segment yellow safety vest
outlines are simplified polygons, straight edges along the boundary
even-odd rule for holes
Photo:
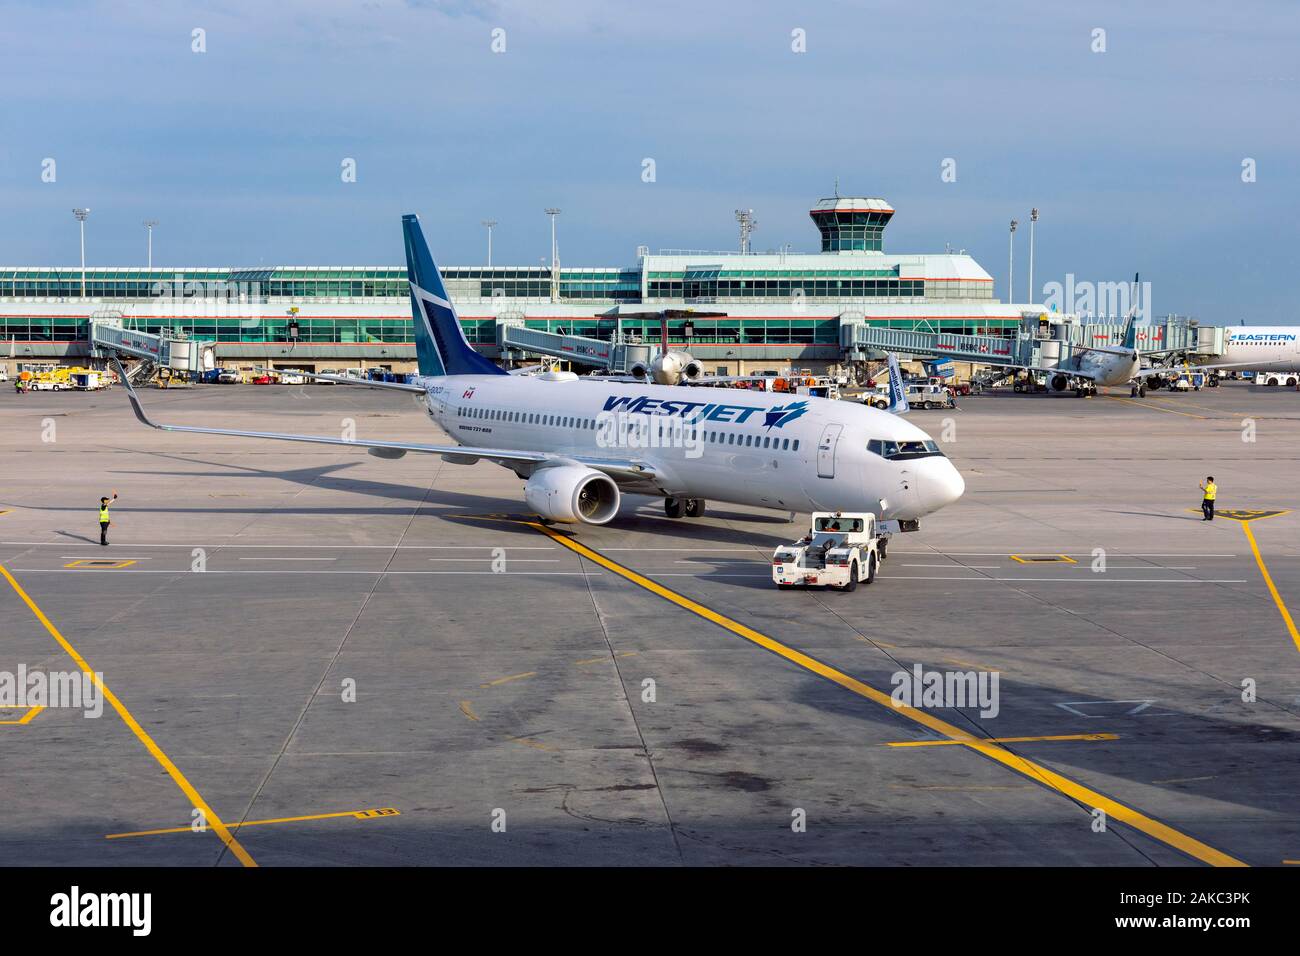
[[[1205,486],[1204,491],[1204,498],[1211,501],[1215,500],[1217,493],[1217,485],[1212,482]]]
[[[107,523],[110,521],[109,514],[109,507],[106,505],[100,507],[99,518],[100,523]]]

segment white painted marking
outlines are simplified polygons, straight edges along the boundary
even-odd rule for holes
[[[749,562],[732,562],[739,564],[749,564],[755,566],[764,566],[768,564],[768,562],[751,561]],[[674,561],[674,563],[681,564],[698,564],[698,560],[687,560],[679,559]]]
[[[337,561],[336,557],[239,557],[238,560],[243,561],[325,561]]]
[[[601,548],[601,552],[701,552],[705,551],[713,553],[725,552],[744,553],[755,553],[756,548],[712,548],[705,546],[698,546],[694,547],[671,547],[643,548]]]
[[[658,573],[651,571],[644,573],[648,576],[653,575],[654,578],[665,577],[688,577],[697,578],[710,577],[714,578],[723,577],[770,577],[770,573],[759,572],[739,573],[717,573],[706,571],[695,574],[675,572]]]
[[[1137,705],[1123,710],[1121,716],[1136,716],[1140,714],[1147,716],[1169,716],[1172,712],[1154,713],[1143,713],[1158,701],[1154,699],[1135,699],[1131,700],[1105,700],[1058,702],[1053,705],[1077,716],[1085,718],[1115,717],[1115,712],[1103,713],[1088,713],[1076,707],[1090,707],[1096,710],[1099,706],[1105,711],[1109,705]]]
[[[1011,552],[1007,550],[991,552],[947,552],[930,550],[916,551],[906,551],[890,547],[890,555],[907,555],[929,557],[956,556],[1004,556]],[[1237,554],[1216,553],[1212,554],[1200,553],[1149,553],[1127,552],[1110,549],[1109,553],[1113,556],[1126,557],[1166,557],[1187,558],[1198,557],[1221,558],[1234,558]],[[1082,555],[1090,556],[1092,552],[1072,552],[1064,549],[1048,548],[1044,547],[1032,553],[1065,554],[1069,556]]]
[[[472,561],[491,561],[495,559],[490,556],[479,558],[467,556],[459,558],[426,558],[431,562],[449,562]],[[541,559],[519,558],[509,558],[510,563],[561,563],[561,559]]]
[[[316,570],[272,570],[268,569],[246,570],[209,570],[202,572],[193,572],[183,568],[170,570],[130,569],[133,574],[206,575],[229,574],[252,575],[407,575],[551,575],[600,576],[602,572],[594,571],[581,571],[563,572],[522,570],[510,572],[442,570]],[[13,570],[23,573],[79,573],[85,569],[45,569],[26,568]]]
[[[105,555],[105,560],[132,560],[136,561],[145,560],[152,560],[148,557],[127,557],[119,556],[115,553]],[[67,555],[61,556],[61,559],[67,559],[86,560],[87,556],[83,553],[78,555]]]
[[[1128,566],[1122,566],[1108,565],[1107,572],[1114,570],[1197,570],[1196,566],[1176,566],[1154,565]],[[1081,564],[1073,566],[1082,569],[1091,569],[1086,565]]]
[[[926,580],[964,582],[1002,582],[1007,581],[1033,583],[1134,583],[1219,584],[1242,584],[1247,583],[1245,579],[1205,579],[1185,578],[1173,579],[1151,578],[1113,578],[1099,573],[1088,578],[1010,577],[976,576],[965,577],[951,576],[879,575],[879,577],[902,581]],[[1151,570],[1161,570],[1155,567]]]
[[[322,544],[318,542],[305,543],[249,544],[226,541],[218,543],[189,543],[183,544],[130,542],[129,548],[174,548],[191,549],[195,547],[232,549],[276,549],[289,550],[300,548],[314,551],[332,549],[363,550],[490,550],[497,546],[509,550],[557,550],[552,546],[527,546],[501,545],[456,546],[436,545],[427,546],[405,545],[348,545]],[[51,547],[65,547],[81,546],[97,548],[102,546],[89,544],[81,545],[64,542],[1,541],[0,545]]]

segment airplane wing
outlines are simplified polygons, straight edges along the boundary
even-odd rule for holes
[[[1021,370],[1049,375],[1062,374],[1071,377],[1091,381],[1095,380],[1096,375],[1090,372],[1061,367],[1007,366],[1008,370]]]
[[[118,358],[114,354],[113,358],[121,382],[124,386],[136,417],[143,424],[157,430],[311,443],[366,449],[373,456],[388,459],[402,458],[407,452],[435,454],[454,464],[474,464],[480,459],[493,461],[528,473],[553,461],[575,461],[602,472],[619,481],[654,484],[655,472],[646,463],[633,459],[607,459],[582,456],[568,456],[545,452],[521,450],[507,450],[459,445],[441,445],[370,440],[351,440],[333,437],[209,428],[205,427],[159,424],[148,417]]]
[[[293,370],[293,374],[301,375],[305,377],[340,384],[392,390],[418,394],[424,394],[426,390],[422,386],[404,383],[376,381],[351,377]],[[274,374],[278,374],[287,370],[256,367],[258,371]]]
[[[683,378],[675,384],[682,386],[689,386],[700,387],[742,382],[762,380],[766,376],[728,376],[702,375],[692,379]],[[652,376],[638,377],[631,375],[618,374],[614,375],[596,374],[580,375],[580,381],[601,382],[611,382],[641,384],[657,384]]]
[[[1210,364],[1202,365],[1193,364],[1181,367],[1155,367],[1144,369],[1135,374],[1134,379],[1153,375],[1176,374],[1217,369],[1240,368],[1249,368],[1253,365],[1258,364],[1258,360],[1254,362]]]

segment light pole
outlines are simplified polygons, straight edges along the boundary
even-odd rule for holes
[[[1027,301],[1031,304],[1035,301],[1034,286],[1033,281],[1035,244],[1034,240],[1035,232],[1035,224],[1039,217],[1039,211],[1037,207],[1031,208],[1030,222],[1029,263],[1029,297]]]
[[[1008,282],[1008,305],[1014,300],[1013,288],[1014,262],[1014,234],[1018,225],[1018,221],[1014,218],[1010,220],[1009,239],[1009,259]]]
[[[559,295],[559,276],[558,253],[556,234],[556,219],[561,212],[560,208],[549,207],[544,210],[551,220],[551,302],[557,302]]]
[[[86,294],[85,263],[84,224],[91,210],[89,208],[75,207],[73,212],[80,225],[81,281],[81,296],[84,300]]]
[[[482,220],[481,224],[487,228],[487,266],[491,268],[492,262],[492,231],[494,226],[498,224],[498,220]]]
[[[747,255],[750,251],[750,236],[758,224],[755,218],[753,209],[736,209],[735,218],[739,224],[740,242],[740,254]]]
[[[147,229],[148,233],[148,254],[147,263],[150,270],[152,269],[152,233],[154,226],[159,224],[157,220],[148,219],[143,222]]]

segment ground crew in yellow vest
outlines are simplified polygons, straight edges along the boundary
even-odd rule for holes
[[[1209,476],[1199,486],[1203,491],[1202,511],[1204,516],[1202,520],[1209,521],[1214,520],[1215,502],[1217,495],[1217,487],[1213,476]]]
[[[107,537],[108,528],[111,523],[109,513],[110,499],[106,497],[101,497],[99,511],[99,523],[101,531],[101,537],[100,544],[106,546],[109,544]],[[111,500],[115,501],[119,497],[114,490]]]

